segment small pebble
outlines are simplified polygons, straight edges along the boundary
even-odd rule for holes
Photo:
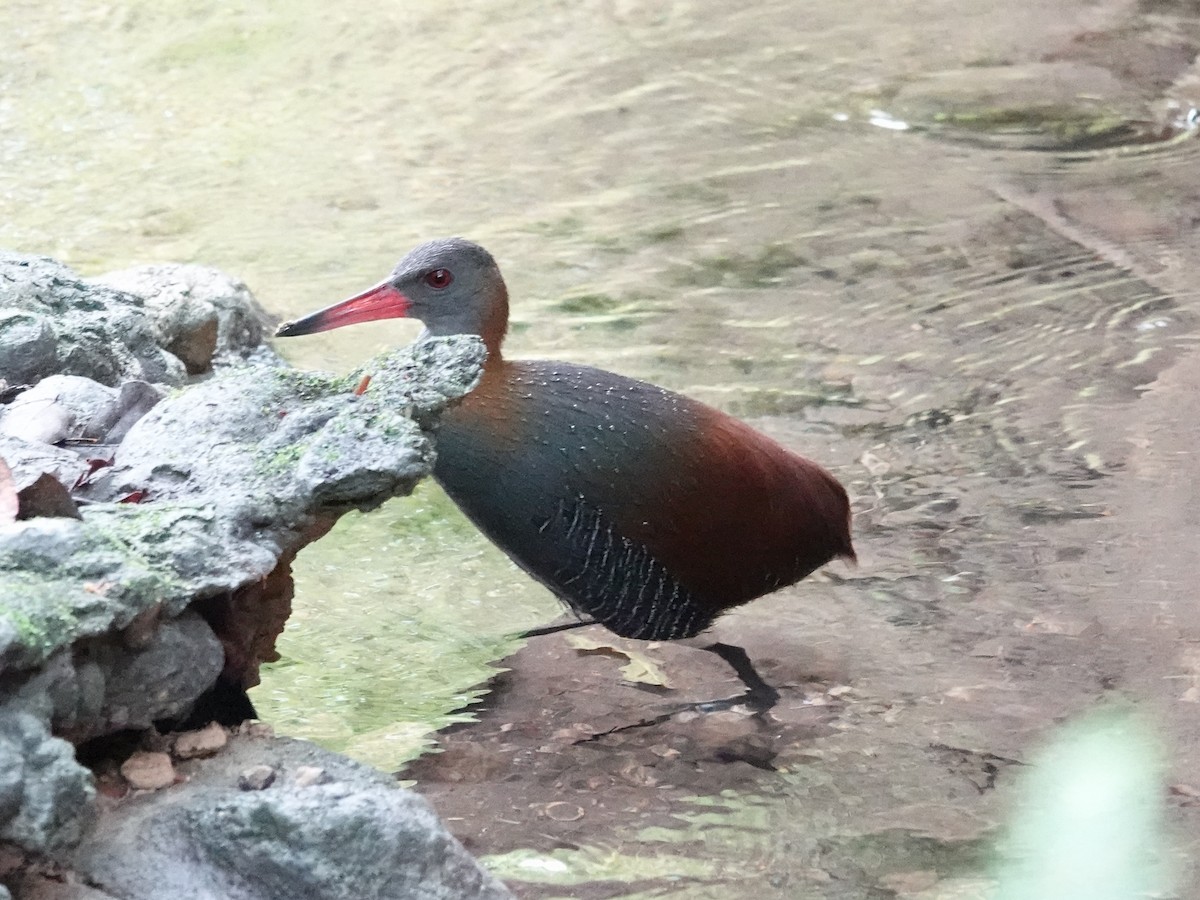
[[[215,754],[227,744],[228,736],[224,728],[215,721],[202,729],[181,734],[175,741],[174,754],[178,759],[188,759],[211,756]]]
[[[238,733],[243,736],[254,738],[263,738],[265,739],[274,737],[274,730],[272,726],[266,723],[257,721],[250,721],[242,724],[238,729]]]
[[[243,791],[262,790],[270,786],[276,778],[276,772],[272,767],[265,765],[259,765],[245,771],[238,776],[238,786]]]
[[[134,790],[157,790],[175,783],[176,775],[169,755],[165,753],[139,751],[130,756],[120,767],[121,774]]]
[[[573,822],[583,818],[585,814],[583,808],[575,804],[558,801],[547,803],[544,809],[545,815],[552,820],[562,822]]]
[[[299,787],[306,787],[316,784],[325,783],[329,780],[324,769],[319,767],[311,766],[303,766],[296,769],[293,780],[295,785]]]

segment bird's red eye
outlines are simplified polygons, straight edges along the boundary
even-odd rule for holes
[[[425,275],[424,280],[426,284],[435,289],[443,289],[450,285],[453,281],[453,275],[448,269],[440,268],[431,271]]]

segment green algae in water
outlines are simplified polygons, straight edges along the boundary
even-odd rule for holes
[[[438,488],[427,481],[410,497],[393,500],[371,514],[350,513],[325,537],[303,550],[295,562],[296,592],[293,613],[277,645],[282,660],[264,667],[261,684],[251,695],[262,716],[286,734],[308,738],[383,769],[394,769],[426,748],[430,731],[470,716],[462,711],[482,693],[482,686],[496,671],[492,664],[519,646],[513,634],[556,616],[562,609],[549,593],[528,578],[482,536]],[[486,595],[472,595],[463,585],[486,585]]]
[[[775,283],[788,271],[808,264],[807,260],[785,245],[776,243],[766,245],[754,254],[728,253],[697,258],[690,267],[677,271],[675,279],[680,285],[700,287],[714,287],[724,285],[743,287],[762,287]]]
[[[643,241],[654,244],[671,242],[676,241],[684,237],[686,231],[682,225],[663,225],[641,231],[640,236]]]
[[[935,128],[957,129],[981,135],[1025,137],[1032,149],[1067,151],[1116,147],[1144,142],[1148,134],[1145,127],[1114,111],[1066,107],[1005,107],[999,106],[972,111],[940,112],[934,116],[932,122]]]
[[[179,67],[206,68],[212,70],[238,70],[243,68],[247,57],[254,57],[278,50],[288,40],[294,38],[293,29],[287,27],[284,20],[275,19],[268,22],[218,22],[168,44],[159,50],[154,60],[165,72]]]
[[[626,885],[641,882],[676,883],[669,895],[682,898],[730,897],[730,883],[764,876],[756,855],[764,834],[775,829],[772,808],[759,797],[728,790],[718,795],[688,798],[696,811],[675,815],[678,827],[656,826],[639,828],[634,835],[607,836],[612,846],[626,848],[623,852],[600,846],[556,850],[547,854],[524,849],[480,858],[480,862],[501,879],[567,887],[590,882],[612,882]],[[662,896],[663,887],[644,893],[621,894],[627,897]],[[679,851],[683,847],[691,849],[698,845],[704,847],[703,858]]]
[[[608,851],[601,848],[585,848],[578,850],[557,850],[549,853],[521,850],[483,857],[479,861],[500,879],[566,886],[587,882],[604,881],[628,883],[652,879],[674,879],[700,881],[717,877],[728,878],[738,874],[729,870],[726,863],[711,859],[700,859],[684,856],[648,855]]]
[[[557,303],[557,307],[560,311],[571,314],[595,315],[610,312],[620,306],[620,301],[608,295],[591,293],[567,297]]]

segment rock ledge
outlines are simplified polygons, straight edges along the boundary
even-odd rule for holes
[[[159,741],[154,726],[213,718],[232,724],[251,712],[243,690],[254,684],[290,611],[292,558],[350,509],[368,509],[411,490],[432,468],[437,413],[475,386],[485,351],[474,337],[431,340],[378,357],[347,377],[295,371],[263,343],[267,318],[243,285],[217,272],[193,266],[152,266],[87,281],[53,260],[0,253],[0,877],[23,886],[40,865],[124,897],[169,895],[228,897],[464,897],[505,895],[442,830],[422,802],[365,769],[299,742],[238,738],[230,749],[198,749],[180,784],[116,805],[97,801],[95,772],[78,761],[75,748],[133,730]],[[229,766],[280,772],[271,788],[243,794]],[[299,789],[286,774],[308,753],[309,767],[344,775]],[[409,863],[423,852],[432,892],[412,887]],[[4,877],[4,845],[18,861]],[[451,866],[439,875],[428,854]]]

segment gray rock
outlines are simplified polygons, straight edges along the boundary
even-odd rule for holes
[[[0,455],[11,468],[16,489],[21,490],[32,484],[43,474],[49,474],[70,489],[88,470],[88,465],[77,453],[44,443],[17,438],[0,433]]]
[[[186,297],[161,312],[157,317],[161,343],[165,348],[183,361],[189,375],[197,375],[210,370],[217,347],[219,325],[217,311],[210,303],[198,298]]]
[[[482,870],[445,829],[421,797],[399,787],[387,776],[301,741],[237,737],[217,758],[179,765],[187,780],[170,788],[122,802],[107,812],[102,823],[89,832],[70,862],[86,883],[125,900],[156,900],[165,896],[202,900],[285,900],[302,897],[312,900],[498,900],[512,896],[498,881]],[[280,774],[262,790],[246,791],[238,787],[241,774],[262,766]],[[316,766],[330,776],[322,783],[298,783],[295,773]]]
[[[238,775],[238,788],[244,791],[253,791],[264,790],[273,784],[278,774],[272,767],[264,765],[256,765]]]
[[[6,622],[10,628],[0,627],[0,671],[29,669],[45,662],[55,652],[83,639],[99,637],[122,629],[140,613],[165,599],[171,615],[179,615],[187,605],[186,588],[170,571],[154,568],[154,560],[129,540],[143,516],[131,506],[112,515],[119,527],[65,518],[37,518],[0,527],[0,622]]]
[[[120,390],[108,387],[88,378],[70,375],[51,375],[17,396],[0,414],[0,434],[29,441],[53,444],[66,440],[97,443],[107,441],[110,433],[131,407],[140,416],[161,397],[161,393],[144,382],[125,382]],[[148,396],[152,398],[147,406],[145,401]]]
[[[47,258],[0,252],[0,315],[12,323],[14,314],[32,315],[40,325],[23,326],[21,333],[28,336],[27,327],[38,328],[37,338],[17,342],[17,351],[9,351],[6,358],[17,360],[12,373],[0,367],[0,377],[13,384],[36,380],[52,374],[80,375],[113,387],[128,379],[181,385],[187,376],[183,363],[158,345],[152,321],[141,298],[108,288],[89,285],[68,267]],[[54,345],[44,338],[44,324],[53,329]],[[0,351],[0,362],[7,354]]]
[[[111,287],[143,298],[154,317],[163,346],[183,360],[192,375],[207,371],[212,365],[247,359],[261,352],[268,327],[273,326],[274,320],[256,301],[245,284],[217,270],[197,265],[155,264],[105,274],[90,283]]]
[[[430,470],[433,446],[412,415],[428,417],[471,386],[482,353],[477,341],[458,338],[427,342],[374,360],[372,388],[361,398],[350,393],[360,374],[343,379],[268,367],[214,378],[162,402],[132,428],[116,454],[116,463],[84,491],[83,520],[37,519],[0,527],[0,621],[9,621],[8,641],[0,634],[0,666],[30,667],[77,640],[125,627],[140,611],[161,602],[167,617],[176,616],[190,603],[265,577],[315,520],[351,508],[368,509],[409,490]],[[146,494],[142,503],[98,502],[118,500],[137,490]]]
[[[222,647],[209,625],[196,612],[189,611],[146,632],[142,645],[131,648],[129,639],[86,642],[70,651],[58,651],[33,673],[11,685],[0,713],[2,719],[37,723],[43,737],[48,737],[49,721],[55,733],[74,742],[128,728],[147,728],[156,720],[178,716],[213,683],[222,670],[224,659]],[[21,810],[6,807],[3,781],[0,777],[0,823],[17,817]],[[63,767],[49,774],[72,781],[80,777],[90,782],[90,774]],[[37,748],[27,740],[22,746]]]
[[[88,283],[52,260],[0,253],[0,377],[10,385],[35,381],[0,413],[0,453],[12,469],[23,518],[0,526],[0,844],[31,855],[16,874],[19,895],[53,898],[174,896],[236,898],[506,897],[504,888],[480,870],[419,800],[376,773],[298,742],[247,740],[207,761],[180,762],[190,782],[174,785],[169,769],[162,791],[106,804],[98,825],[91,773],[75,761],[72,743],[185,715],[213,684],[252,685],[291,607],[290,560],[349,509],[368,509],[412,489],[433,465],[431,430],[441,409],[474,387],[485,352],[477,338],[439,339],[380,357],[346,378],[291,371],[262,342],[264,317],[242,284],[200,267],[148,267]],[[205,381],[166,395],[159,385],[180,385],[191,373],[219,370]],[[258,790],[242,791],[238,777],[252,770],[275,774],[248,782]],[[366,392],[354,390],[370,374]]]
[[[35,518],[0,527],[0,705],[16,690],[28,708],[77,739],[143,724],[188,708],[223,670],[253,684],[259,661],[286,617],[290,587],[285,568],[296,551],[350,508],[367,509],[413,488],[429,471],[434,455],[427,429],[442,407],[467,391],[477,377],[484,350],[476,339],[449,337],[384,355],[345,379],[266,366],[230,370],[163,400],[129,429],[110,468],[101,470],[78,494],[82,519]],[[213,636],[202,628],[185,632],[184,611],[199,601],[220,601],[228,630]],[[125,636],[143,620],[160,630],[162,642],[136,657],[126,655]],[[26,830],[29,849],[44,851],[49,832]],[[56,770],[46,775],[71,782],[48,792],[68,792],[78,775]],[[366,371],[374,376],[365,395],[352,392]],[[125,686],[113,675],[124,666],[137,672]]]
[[[72,727],[72,737],[76,740],[125,728],[146,728],[159,719],[171,719],[186,712],[192,701],[212,685],[222,670],[224,659],[222,646],[210,627],[197,613],[189,611],[176,618],[161,623],[149,637],[146,646],[134,650],[109,642],[97,643],[76,652],[76,666],[91,678],[90,691],[78,690],[79,703],[71,720],[64,718],[61,702],[56,705],[56,726],[61,729]],[[91,706],[98,686],[104,691],[101,707],[93,713]],[[80,731],[80,723],[85,723],[91,734]]]
[[[68,877],[64,878],[61,873],[56,872],[51,874],[32,873],[24,874],[15,881],[13,887],[18,900],[116,900],[111,895],[95,890]],[[7,900],[11,896],[0,888],[0,900]]]
[[[3,414],[0,418],[0,434],[29,442],[48,444],[54,444],[65,439],[70,433],[72,419],[68,409],[52,401],[31,401],[27,399],[19,404],[11,404],[3,410]],[[32,391],[25,391],[21,396],[27,395]],[[49,376],[52,378],[69,376]]]
[[[44,375],[57,370],[57,342],[54,329],[47,318],[36,313],[13,309],[0,310],[0,377],[12,385],[34,382]]]
[[[75,843],[92,817],[91,801],[94,795],[90,773],[76,763],[72,744],[51,735],[44,721],[30,713],[6,704],[0,707],[0,840],[53,852]]]

